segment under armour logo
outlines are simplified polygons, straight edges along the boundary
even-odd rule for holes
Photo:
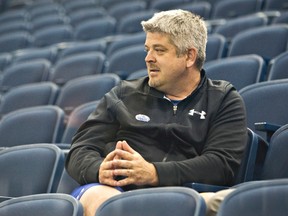
[[[200,115],[200,119],[205,119],[206,112],[204,111],[199,112],[194,109],[193,109],[191,110],[190,110],[188,114],[192,116],[194,116],[194,114]]]

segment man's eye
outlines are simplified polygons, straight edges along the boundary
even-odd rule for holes
[[[156,52],[164,52],[164,50],[162,49],[155,49]]]

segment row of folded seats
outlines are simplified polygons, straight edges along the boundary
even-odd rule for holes
[[[117,73],[122,79],[126,79],[130,73],[140,70],[145,69],[145,55],[144,48],[145,34],[143,32],[130,35],[122,36],[114,39],[110,42],[106,39],[64,44],[43,48],[25,49],[7,53],[0,54],[0,68],[2,75],[13,66],[17,68],[17,64],[25,62],[33,59],[44,58],[50,62],[50,67],[54,69],[49,78],[59,84],[64,84],[69,76],[73,77],[98,73],[104,73],[108,72]],[[255,54],[261,57],[267,67],[274,59],[287,51],[288,32],[288,28],[287,24],[275,25],[256,27],[245,31],[241,31],[232,36],[233,30],[221,33],[216,33],[208,35],[208,40],[206,54],[207,55],[205,67],[208,67],[211,62],[217,60],[225,61],[229,58],[239,56],[251,54]],[[259,79],[261,81],[268,79],[267,69],[264,68],[263,73]],[[82,64],[86,65],[86,67],[76,67]],[[225,33],[226,36],[220,35]]]
[[[175,5],[170,7],[166,0],[161,0],[162,6],[156,6],[157,4],[153,2],[148,9],[146,5],[147,3],[143,1],[122,2],[115,6],[126,4],[126,7],[120,7],[123,11],[119,15],[113,14],[103,7],[92,6],[97,3],[86,0],[85,7],[80,7],[79,11],[72,11],[70,16],[61,5],[57,3],[46,2],[42,7],[35,7],[31,6],[25,9],[9,10],[5,13],[0,15],[0,47],[1,52],[9,52],[14,50],[32,47],[44,47],[63,42],[84,41],[94,40],[105,37],[115,37],[122,35],[130,34],[142,31],[140,22],[149,18],[157,11],[175,8],[181,8],[190,10],[204,17],[208,16],[197,7],[205,7],[205,4],[211,4],[208,2],[197,2],[181,1],[186,7],[176,4],[178,2],[173,0]],[[210,33],[226,31],[224,30],[217,30],[222,26],[232,25],[237,26],[234,30],[233,34],[240,31],[258,26],[282,23],[287,23],[287,7],[283,4],[283,10],[271,11],[265,9],[261,10],[259,6],[254,5],[259,4],[263,1],[256,0],[252,1],[242,0],[234,2],[223,0],[218,3],[237,4],[228,6],[222,10],[228,15],[216,15],[212,18],[206,19]],[[240,12],[235,14],[236,9],[242,11]],[[228,35],[227,39],[231,40],[231,35]],[[245,7],[251,7],[254,9],[249,9]],[[230,13],[235,15],[229,17]],[[187,5],[192,5],[190,9]],[[126,10],[131,7],[131,11]],[[243,19],[237,20],[239,18]]]

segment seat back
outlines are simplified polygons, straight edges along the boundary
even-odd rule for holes
[[[104,95],[120,82],[119,76],[111,73],[112,74],[100,74],[82,77],[74,79],[68,82],[62,87],[59,95],[56,101],[56,105],[62,108],[68,116],[76,107],[77,107],[85,103],[101,99]]]
[[[37,214],[43,216],[83,216],[83,208],[79,201],[69,195],[65,194],[39,194],[35,195],[25,196],[13,199],[0,203],[0,216],[13,216],[17,215],[22,216],[29,216]]]
[[[288,116],[285,115],[288,105],[287,97],[288,87],[288,79],[279,80],[267,81],[254,84],[251,85],[239,90],[239,92],[243,99],[245,104],[247,116],[247,126],[262,137],[267,135],[263,132],[255,130],[254,123],[265,122],[277,125],[282,125],[287,124],[288,120]]]
[[[109,15],[117,19],[118,20],[125,16],[126,15],[135,12],[137,12],[145,10],[147,6],[147,2],[145,1],[141,1],[129,1],[128,2],[124,1],[109,7],[108,12]]]
[[[10,90],[11,88],[25,84],[34,83],[45,81],[49,80],[48,79],[51,67],[51,63],[47,60],[43,59],[37,59],[35,60],[28,61],[26,62],[22,62],[16,63],[7,68],[3,71],[0,89],[2,92],[6,92]]]
[[[104,8],[100,7],[91,7],[87,8],[81,8],[69,14],[70,23],[75,27],[79,25],[82,25],[80,24],[89,20],[95,20],[103,17],[107,15],[107,11]]]
[[[276,179],[283,178],[288,178],[288,156],[287,158],[288,152],[288,125],[286,124],[277,130],[273,135],[269,143],[268,151],[265,160],[261,177],[262,180]]]
[[[107,57],[107,62],[106,66],[104,70],[107,73],[114,73],[119,75],[122,79],[126,79],[128,75],[135,71],[146,68],[145,57],[146,57],[146,53],[143,48],[143,44],[139,45],[135,45],[127,47],[120,49],[114,53],[108,58]],[[127,62],[131,62],[128,65]]]
[[[62,86],[70,80],[84,76],[91,75],[99,74],[102,72],[104,65],[106,57],[105,56],[102,52],[86,52],[88,53],[84,53],[72,55],[61,59],[55,64],[50,77],[50,80],[58,85]]]
[[[252,29],[256,27],[265,26],[268,22],[268,18],[261,13],[245,16],[241,16],[233,19],[228,19],[226,23],[215,28],[214,33],[220,34],[224,36],[229,42],[239,33],[245,30]]]
[[[72,27],[66,24],[62,24],[64,25],[59,25],[51,26],[46,28],[40,29],[34,33],[34,40],[33,45],[36,47],[41,47],[50,46],[54,44],[65,42],[73,41],[74,38],[73,31]]]
[[[0,114],[3,115],[18,109],[29,107],[47,105],[52,105],[54,104],[59,92],[59,87],[55,84],[51,82],[43,82],[39,83],[34,83],[23,85],[13,88],[9,91],[7,93],[3,94],[1,98],[0,109]]]
[[[107,45],[105,40],[91,40],[93,41],[80,42],[76,42],[64,49],[59,53],[58,60],[62,60],[62,59],[76,54],[80,54],[92,52],[105,52],[106,48]]]
[[[288,214],[287,196],[288,190],[288,179],[279,179],[281,180],[259,181],[252,182],[238,186],[236,190],[235,190],[226,197],[224,199],[216,216],[244,216],[256,216],[254,215],[268,216],[275,215],[280,216],[284,216]]]
[[[279,55],[270,61],[270,68],[268,73],[268,77],[267,79],[269,80],[284,79],[288,78],[287,67],[288,69],[288,51],[285,52]]]
[[[64,126],[64,113],[62,109],[56,106],[48,105],[42,106],[30,107],[16,110],[7,114],[3,116],[0,122],[0,147],[10,147],[20,145],[38,143],[55,143],[60,141],[63,132]]]
[[[121,194],[113,197],[104,202],[98,209],[95,216],[123,216],[121,215],[130,216],[148,216],[146,215],[154,216],[158,215],[173,216],[177,215],[186,216],[205,216],[205,205],[204,201],[200,195],[195,191],[191,189],[183,187],[163,187],[159,188],[140,189]]]
[[[288,36],[288,26],[286,25],[274,24],[276,25],[265,26],[259,27],[252,29],[247,30],[237,34],[232,40],[229,49],[228,56],[232,56],[250,54],[257,54],[263,57],[265,61],[269,61],[273,58],[287,50]],[[273,44],[273,46],[270,45]]]
[[[32,46],[33,40],[31,35],[25,31],[18,32],[17,30],[17,32],[13,32],[8,34],[2,35],[0,39],[0,52],[2,53],[7,52],[11,52],[15,51],[19,49],[23,49],[28,48]]]
[[[91,40],[113,35],[115,33],[116,19],[113,17],[109,16],[105,16],[100,18],[87,20],[77,25],[74,32],[75,34],[75,39],[79,41],[84,41]]]
[[[69,144],[72,142],[72,138],[76,132],[77,130],[81,125],[81,124],[85,122],[90,114],[95,110],[99,102],[98,99],[97,101],[93,101],[86,103],[83,104],[75,108],[71,113],[68,118],[68,121],[65,128],[61,141],[61,143],[65,143]]]
[[[204,67],[206,72],[207,76],[208,77],[215,80],[226,80],[232,83],[237,90],[239,90],[247,86],[261,81],[265,70],[265,63],[261,56],[250,54],[252,55],[247,55],[239,56],[224,58],[220,60],[216,60],[206,63]]]
[[[58,55],[57,48],[53,47],[48,47],[46,48],[33,48],[21,50],[14,52],[13,59],[13,64],[21,62],[34,60],[37,59],[45,59],[49,61],[49,62],[53,64],[56,60]]]
[[[262,0],[232,0],[234,1],[226,0],[222,0],[220,1],[216,1],[211,17],[213,19],[217,19],[221,18],[228,19],[245,15],[254,13],[260,10],[262,5]]]
[[[144,31],[141,25],[141,21],[143,20],[147,20],[153,16],[156,11],[157,10],[152,9],[150,10],[137,11],[129,14],[128,14],[120,19],[117,26],[116,31],[117,34],[130,34],[140,32]]]
[[[67,172],[66,169],[63,169],[63,170],[60,181],[57,188],[57,193],[72,194],[73,190],[76,188],[80,186],[80,184],[75,181]]]
[[[34,144],[10,147],[0,151],[0,169],[1,173],[0,180],[0,196],[12,197],[16,197],[35,194],[55,192],[57,188],[64,166],[64,154],[56,145],[43,143],[39,144]]]
[[[206,48],[206,62],[223,58],[226,54],[227,48],[227,41],[225,37],[219,34],[209,34],[208,37]]]

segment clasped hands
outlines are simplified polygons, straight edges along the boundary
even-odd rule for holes
[[[116,186],[124,186],[132,184],[137,185],[147,185],[156,186],[158,183],[158,178],[156,170],[153,164],[146,161],[140,154],[130,147],[126,141],[118,141],[115,150],[109,153],[103,161],[101,165],[99,171],[99,182],[103,184],[115,187]],[[124,178],[116,178],[120,176]]]

